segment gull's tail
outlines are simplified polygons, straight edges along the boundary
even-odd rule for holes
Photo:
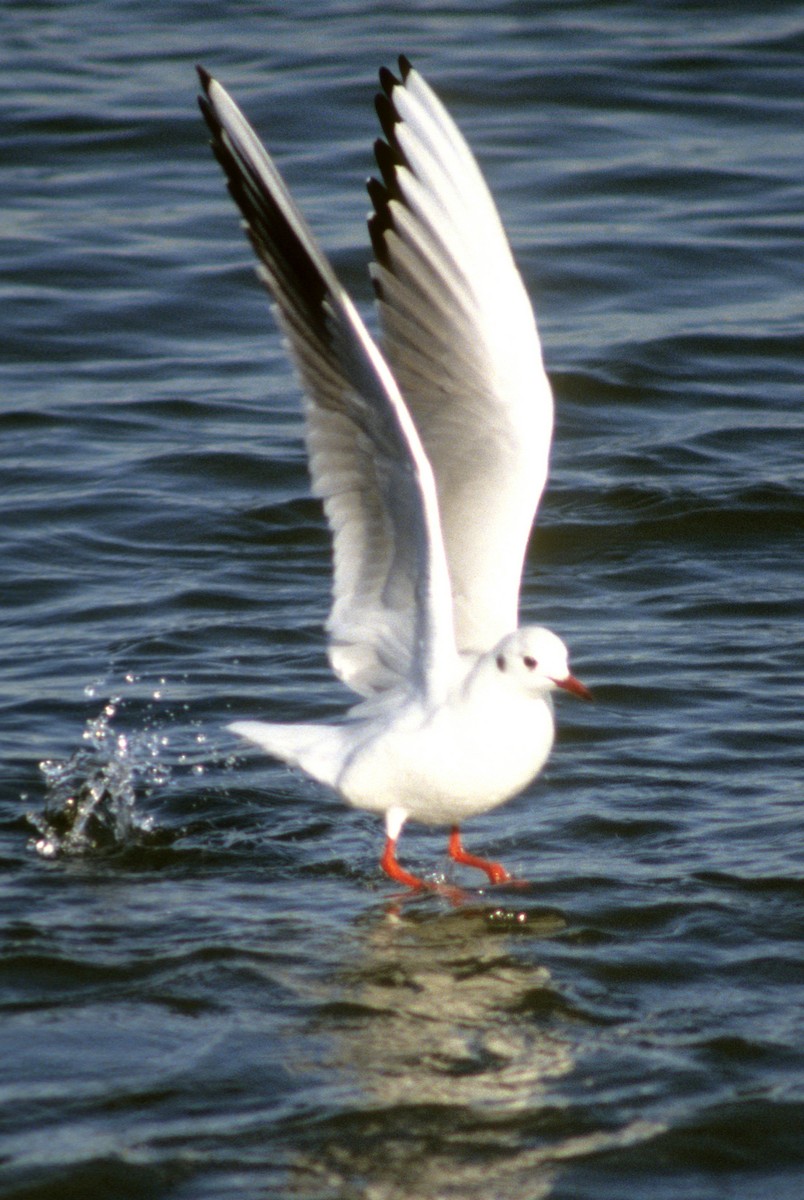
[[[239,721],[228,725],[229,730],[259,746],[272,756],[302,770],[322,783],[336,789],[349,751],[342,728],[317,724],[288,724],[253,721]]]

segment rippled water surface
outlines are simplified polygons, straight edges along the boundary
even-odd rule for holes
[[[8,3],[0,14],[4,85],[1,139],[0,637],[0,1196],[21,1199],[301,1197],[323,1200],[799,1198],[802,1184],[801,529],[802,209],[804,21],[799,4],[419,3]],[[491,181],[537,309],[558,411],[551,481],[529,552],[522,614],[563,634],[597,704],[560,703],[560,736],[546,774],[517,801],[466,826],[466,843],[503,859],[528,886],[479,890],[462,906],[432,896],[401,902],[377,866],[380,825],[235,742],[224,730],[234,716],[313,719],[345,705],[322,652],[329,579],[328,536],[307,487],[297,392],[195,106],[194,62],[201,61],[230,87],[265,136],[349,289],[369,312],[364,180],[371,170],[376,67],[407,52],[459,118]],[[405,861],[426,874],[447,872],[442,834],[412,829],[403,839]]]

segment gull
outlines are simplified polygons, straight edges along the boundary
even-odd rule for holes
[[[361,698],[334,723],[234,722],[229,729],[336,792],[351,806],[384,815],[386,838],[380,866],[393,880],[412,889],[440,889],[399,863],[396,844],[406,820],[450,828],[447,852],[455,861],[484,871],[492,884],[512,879],[503,866],[465,850],[460,825],[519,794],[542,770],[555,739],[552,694],[557,688],[588,700],[590,692],[569,670],[567,648],[557,635],[541,626],[518,625],[519,591],[528,539],[547,477],[554,406],[532,309],[493,201],[470,149],[439,99],[406,58],[399,58],[399,77],[383,67],[376,107],[383,135],[374,145],[379,177],[369,181],[373,281],[382,333],[382,348],[373,340],[257,135],[223,87],[200,66],[200,107],[212,134],[212,145],[257,257],[259,271],[302,384],[306,442],[313,493],[321,499],[333,540],[333,597],[327,624],[329,661],[335,675]]]

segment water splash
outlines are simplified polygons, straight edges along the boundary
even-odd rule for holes
[[[41,856],[50,859],[62,856],[74,856],[136,844],[153,832],[154,817],[138,813],[138,798],[150,795],[168,784],[172,772],[164,756],[168,738],[157,729],[147,727],[125,732],[114,725],[124,701],[119,694],[106,699],[100,714],[88,720],[78,749],[66,760],[45,760],[39,764],[47,789],[44,810],[40,813],[28,813],[27,818],[38,834],[28,844]],[[99,687],[96,683],[84,689],[88,698],[94,698]],[[140,682],[130,675],[124,678],[127,686]],[[161,700],[161,692],[153,691],[153,700]]]

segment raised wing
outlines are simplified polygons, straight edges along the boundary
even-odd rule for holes
[[[305,388],[306,437],[314,491],[322,498],[334,541],[334,599],[328,623],[332,668],[354,690],[365,696],[405,682],[430,698],[443,693],[454,670],[456,655],[450,589],[432,473],[413,423],[391,373],[296,206],[276,168],[251,127],[221,85],[199,68],[204,95],[198,99],[212,135],[212,143],[258,258],[260,278],[268,290]]]
[[[385,139],[374,146],[383,181],[371,180],[369,190],[375,211],[369,223],[376,260],[372,267],[384,338],[382,348],[413,417],[434,472],[453,595],[458,649],[484,651],[517,626],[520,579],[528,538],[546,478],[552,430],[553,405],[532,309],[491,196],[470,150],[440,101],[406,59],[400,59],[402,81],[383,69],[377,108]]]

